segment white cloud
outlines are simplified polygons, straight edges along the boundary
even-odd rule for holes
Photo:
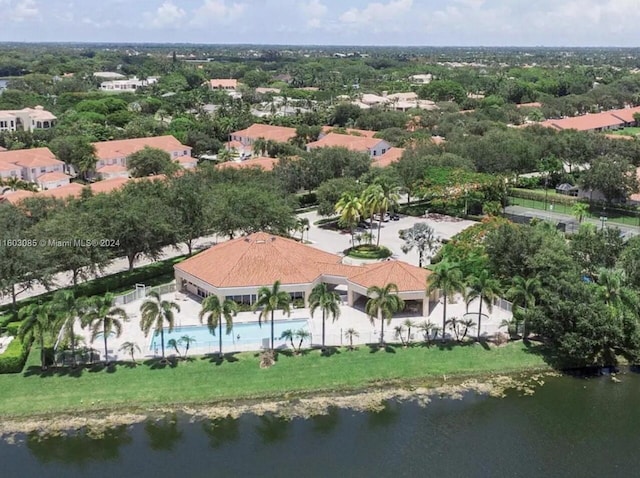
[[[392,0],[385,4],[376,2],[370,3],[362,9],[352,8],[344,12],[339,18],[341,22],[354,27],[371,27],[369,26],[384,28],[388,30],[395,28],[387,22],[395,20],[410,12],[413,6],[413,0]]]
[[[35,18],[40,14],[39,8],[35,0],[19,0],[13,1],[9,0],[2,3],[4,4],[8,4],[8,8],[5,13],[7,18],[5,19],[20,22]]]
[[[167,0],[159,6],[155,12],[146,14],[148,21],[150,27],[159,29],[174,26],[178,26],[186,15],[186,11],[173,3],[171,0]]]
[[[310,28],[318,28],[322,25],[322,20],[326,15],[328,11],[328,7],[319,0],[312,0],[308,2],[300,5],[300,9],[301,8],[304,15],[307,20],[307,26]]]
[[[227,23],[241,16],[246,11],[246,4],[234,2],[227,4],[226,0],[205,0],[202,6],[197,9],[194,14],[194,18],[192,22],[195,25],[203,26],[212,23]]]

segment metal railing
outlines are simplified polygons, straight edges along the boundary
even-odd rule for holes
[[[136,284],[136,290],[129,293],[117,296],[113,302],[117,305],[124,305],[145,298],[151,291],[156,292],[161,295],[176,291],[176,282],[171,282],[171,283],[153,287],[144,286],[143,284]]]

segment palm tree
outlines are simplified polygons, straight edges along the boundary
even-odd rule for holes
[[[512,285],[507,291],[507,297],[511,300],[514,307],[530,308],[535,307],[536,297],[541,287],[540,280],[536,277],[526,279],[520,276],[515,276],[512,281]],[[527,338],[527,325],[526,321],[523,321],[523,337]]]
[[[426,223],[415,223],[413,227],[402,232],[401,237],[405,243],[401,249],[406,254],[415,248],[418,252],[419,256],[419,267],[423,267],[423,259],[425,252],[430,252],[434,249],[438,242],[438,240],[434,234],[434,230]]]
[[[188,354],[188,352],[192,344],[194,344],[196,341],[195,337],[187,335],[183,335],[179,340],[178,343],[185,346],[184,358],[186,359]]]
[[[136,343],[129,341],[123,343],[122,344],[118,350],[124,353],[129,354],[134,365],[137,365],[137,363],[134,355],[136,351],[139,353],[141,352],[140,348]]]
[[[424,321],[418,325],[418,329],[423,333],[424,339],[427,344],[430,344],[432,340],[435,340],[440,329],[438,326],[429,321]]]
[[[598,274],[597,282],[599,286],[599,293],[603,301],[614,310],[619,311],[624,308],[632,310],[637,308],[637,297],[633,291],[626,286],[624,272],[621,270],[616,270],[601,268]]]
[[[75,293],[71,290],[60,290],[54,294],[53,298],[52,307],[60,322],[60,326],[62,329],[64,338],[68,340],[71,350],[73,367],[77,367],[76,348],[77,337],[74,331],[74,327],[77,320],[84,315],[87,307],[87,303],[85,299],[75,297]],[[82,326],[86,325],[81,323]]]
[[[377,184],[371,184],[363,191],[360,199],[362,204],[362,212],[370,217],[370,226],[373,227],[375,213],[379,211],[381,202],[384,197],[384,192],[381,186]],[[371,234],[370,239],[370,244],[373,236]],[[378,235],[380,234],[380,230],[378,227]]]
[[[375,182],[382,190],[382,194],[379,198],[378,205],[379,222],[377,238],[377,245],[380,246],[381,224],[386,213],[397,205],[398,197],[396,190],[396,186],[386,179],[382,177],[378,177]]]
[[[354,337],[359,337],[359,333],[353,328],[348,328],[344,333],[345,339],[346,337],[349,341],[349,350],[353,350],[353,341]]]
[[[411,342],[411,329],[416,327],[416,324],[412,319],[408,318],[403,322],[403,326],[407,329],[407,344],[408,346]]]
[[[442,341],[445,342],[445,333],[447,322],[447,303],[452,300],[455,293],[463,290],[464,286],[462,274],[458,263],[454,263],[446,260],[443,260],[434,267],[432,272],[427,279],[427,293],[430,294],[435,290],[439,290],[444,298],[443,305],[442,336]]]
[[[175,351],[177,356],[181,358],[182,356],[178,347],[179,344],[177,340],[173,338],[171,339],[169,339],[167,343],[167,347],[173,348]]]
[[[588,213],[589,209],[589,205],[587,203],[583,202],[576,202],[572,207],[572,212],[573,216],[577,219],[579,223],[583,223],[582,222],[584,218]]]
[[[285,343],[288,339],[289,340],[291,345],[292,351],[295,352],[296,350],[294,343],[294,336],[295,338],[294,332],[290,329],[285,329],[281,334],[279,338],[281,340],[285,340]]]
[[[274,314],[276,310],[281,310],[288,315],[290,315],[291,309],[291,298],[290,294],[280,289],[280,281],[276,281],[271,288],[267,287],[261,287],[258,291],[258,295],[257,300],[253,307],[254,311],[258,309],[262,309],[259,315],[259,323],[260,327],[270,314],[271,320],[271,350],[274,351]]]
[[[320,283],[314,287],[309,296],[310,315],[311,313],[312,318],[319,307],[322,311],[322,350],[325,351],[325,320],[327,316],[332,317],[332,322],[339,318],[341,313],[339,305],[340,301],[339,294],[334,291],[330,291],[325,283]]]
[[[161,297],[156,291],[149,292],[149,298],[142,304],[140,309],[141,315],[141,319],[140,326],[146,337],[153,327],[156,334],[160,334],[161,339],[162,362],[165,358],[164,328],[165,322],[168,324],[168,333],[172,332],[174,327],[175,317],[174,312],[180,312],[180,307],[175,302],[164,300]]]
[[[307,330],[303,329],[300,329],[295,332],[295,337],[300,340],[299,341],[297,352],[299,353],[301,352],[301,348],[304,340],[309,338],[310,334]]]
[[[38,340],[40,349],[41,369],[46,370],[47,366],[46,361],[45,340],[51,337],[55,326],[55,315],[50,304],[43,304],[37,303],[21,308],[18,315],[22,322],[18,332],[18,336],[23,343],[29,343],[34,340]]]
[[[354,194],[349,192],[346,192],[341,195],[339,200],[335,206],[335,210],[340,216],[340,221],[342,224],[350,229],[352,247],[354,244],[354,229],[361,217],[363,209],[362,203],[359,197]]]
[[[201,324],[205,318],[210,332],[214,337],[218,327],[219,331],[219,357],[222,357],[222,327],[223,317],[226,324],[226,335],[230,334],[233,327],[233,317],[237,316],[238,308],[238,304],[234,301],[230,299],[225,299],[222,303],[217,295],[210,295],[204,299],[199,316]]]
[[[367,296],[371,297],[366,304],[365,310],[372,323],[376,317],[381,321],[380,345],[384,346],[384,323],[385,319],[389,324],[394,314],[404,309],[404,301],[397,295],[398,291],[397,285],[390,283],[383,287],[375,286],[367,288]]]
[[[482,269],[477,275],[469,278],[469,284],[470,290],[467,296],[467,304],[479,297],[479,305],[477,329],[477,339],[479,340],[481,336],[481,329],[482,311],[483,303],[486,303],[488,312],[491,313],[493,308],[493,303],[500,293],[500,286],[499,282],[491,277],[488,269]]]
[[[126,313],[122,308],[114,306],[114,294],[108,293],[103,296],[92,297],[89,302],[87,309],[83,318],[91,327],[92,331],[92,342],[101,332],[103,336],[105,355],[105,365],[108,365],[108,338],[110,334],[115,333],[116,338],[120,336],[122,332],[122,323],[128,321],[129,319]]]

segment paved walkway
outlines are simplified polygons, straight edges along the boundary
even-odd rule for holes
[[[351,327],[359,333],[354,339],[354,344],[377,343],[380,339],[380,321],[376,319],[373,324],[359,306],[350,307],[342,303],[340,318],[334,322],[326,320],[326,344],[330,346],[345,346],[350,343],[343,333]],[[160,352],[151,348],[151,335],[146,338],[140,328],[140,307],[145,300],[141,299],[123,306],[129,317],[129,321],[124,324],[122,336],[108,338],[109,360],[128,360],[130,356],[119,351],[119,347],[125,342],[130,341],[134,342],[140,347],[141,353],[136,353],[136,359],[152,357]],[[161,296],[165,300],[175,301],[180,307],[180,312],[176,314],[175,326],[180,327],[201,325],[198,318],[200,307],[199,299],[173,292]],[[304,347],[321,344],[322,314],[317,312],[315,317],[311,317],[309,309],[293,309],[289,318],[277,311],[274,318],[278,321],[290,321],[308,318],[308,329],[311,334],[311,340],[305,342]],[[442,323],[443,304],[441,299],[433,308],[427,318],[416,315],[397,317],[393,319],[389,325],[384,323],[385,342],[401,342],[395,337],[394,328],[403,324],[408,317],[417,325],[427,320],[440,327]],[[483,305],[482,336],[491,336],[500,330],[507,331],[501,325],[503,320],[512,318],[509,311],[494,307],[493,312],[485,317],[487,307]],[[205,342],[195,343],[190,349],[190,354],[201,355],[218,352],[218,336],[212,336]],[[261,350],[262,340],[245,343],[241,340],[231,345],[223,345],[223,353]],[[105,353],[101,336],[92,344],[90,330],[76,327],[76,333],[82,337],[83,343],[96,349],[101,356]],[[462,318],[468,312],[461,297],[457,296],[447,307],[448,317]],[[240,312],[234,320],[234,324],[249,323],[257,323],[258,315],[252,312]],[[470,304],[468,318],[477,323],[478,301]],[[411,333],[413,342],[423,341],[423,335],[417,328],[413,328]],[[269,338],[270,330],[268,324],[263,324],[261,330],[265,339]],[[282,348],[287,347],[285,341],[276,337],[275,346]],[[477,329],[472,326],[467,334],[472,337],[476,337]],[[174,350],[166,347],[167,356],[173,354]],[[447,330],[447,335],[451,338],[451,332]]]

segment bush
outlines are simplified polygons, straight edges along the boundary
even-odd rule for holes
[[[23,369],[27,356],[28,348],[23,346],[22,342],[15,337],[4,353],[0,355],[0,374],[15,373],[20,373]]]
[[[382,259],[390,257],[392,254],[391,250],[383,246],[378,246],[365,244],[350,248],[344,251],[345,255],[355,258],[364,259]]]
[[[543,201],[545,200],[545,192],[537,190],[528,190],[513,188],[509,190],[509,195],[513,197],[530,200]],[[547,201],[550,203],[572,205],[576,203],[580,198],[552,193],[547,195]]]
[[[307,208],[311,206],[316,206],[318,203],[317,197],[315,192],[309,192],[309,193],[298,195],[297,199],[298,199],[300,209],[301,208]]]
[[[19,329],[21,325],[21,322],[11,322],[13,323],[9,323],[6,327],[6,330],[9,335],[16,337],[18,334]]]

